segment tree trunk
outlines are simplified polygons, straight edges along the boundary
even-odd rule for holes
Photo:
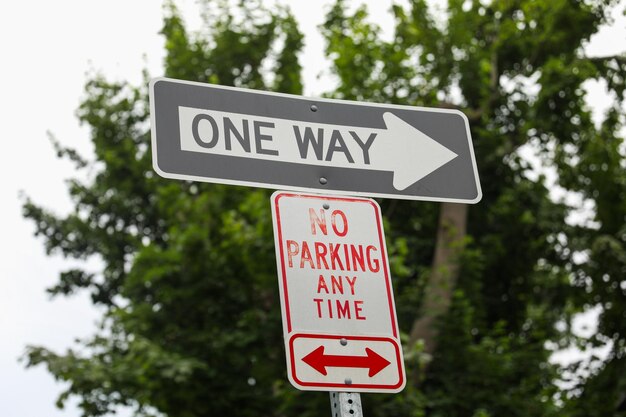
[[[438,334],[437,319],[446,314],[450,306],[459,271],[459,255],[463,249],[466,233],[467,214],[468,206],[464,204],[442,203],[440,213],[436,244],[431,273],[424,291],[424,298],[420,314],[413,324],[410,336],[410,344],[412,345],[419,340],[423,340],[424,346],[424,352],[432,355],[436,348],[436,342]]]

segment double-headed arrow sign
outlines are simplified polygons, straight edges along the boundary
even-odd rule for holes
[[[320,346],[301,359],[324,376],[327,375],[326,367],[359,368],[368,368],[368,377],[373,377],[389,365],[390,361],[381,356],[369,348],[365,348],[366,356],[356,356],[326,355],[324,354],[324,346]]]
[[[156,78],[150,86],[154,167],[163,177],[296,190],[437,201],[478,202],[481,194],[467,120],[459,111],[305,98],[296,96]]]

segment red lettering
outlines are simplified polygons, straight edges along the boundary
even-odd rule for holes
[[[380,268],[379,261],[377,258],[372,259],[371,251],[377,251],[379,250],[375,247],[369,244],[366,249],[367,264],[371,272],[378,272]]]
[[[311,226],[311,231],[312,235],[316,235],[316,223],[324,235],[327,235],[327,228],[325,214],[324,210],[320,209],[321,218],[316,215],[314,208],[309,208],[309,214]]]
[[[329,294],[329,291],[326,283],[324,279],[323,275],[320,275],[318,279],[318,283],[317,292],[319,294],[322,289],[327,293],[325,294]]]
[[[306,241],[302,241],[302,253],[300,263],[300,268],[304,268],[304,264],[307,260],[313,270],[315,267],[312,260],[310,251],[308,245]]]
[[[352,281],[351,282],[350,277],[346,276],[346,280],[350,286],[352,296],[353,295],[355,295],[355,283],[357,278],[355,275],[352,279]]]
[[[351,271],[351,267],[349,253],[349,246],[344,244],[344,258],[346,263],[346,267],[347,271]]]
[[[338,243],[328,243],[317,241],[314,242],[286,240],[286,250],[289,267],[293,268],[300,255],[299,267],[304,269],[306,265],[312,269],[320,269],[340,271],[370,271],[375,273],[380,271],[381,267],[381,260],[378,253],[379,249],[373,245],[369,245],[364,249],[363,245],[358,245]],[[311,245],[313,245],[314,252],[311,251]]]
[[[348,224],[346,216],[341,210],[334,210],[331,216],[331,222],[333,230],[337,236],[338,236],[342,237],[346,235],[348,231]],[[337,224],[336,217],[338,214],[342,219],[343,230],[340,232],[337,227]]]
[[[341,276],[336,277],[333,275],[331,275],[331,283],[332,293],[335,294],[338,292],[343,295],[343,281],[341,280]]]
[[[354,266],[354,270],[356,271],[358,266],[360,266],[361,270],[365,273],[365,265],[363,249],[362,245],[358,245],[358,252],[357,253],[357,248],[353,245],[351,245],[352,262]]]
[[[321,304],[323,300],[321,299],[313,299],[313,300],[317,305],[318,318],[322,318],[321,305]]]
[[[331,266],[333,270],[339,269],[340,270],[344,270],[343,265],[341,261],[341,259],[338,254],[338,251],[341,245],[342,244],[333,245],[331,242],[330,246],[330,250]]]
[[[351,318],[349,302],[350,301],[346,300],[344,301],[343,306],[340,300],[336,300],[337,312],[337,318],[340,319],[343,317],[347,317],[349,319]]]
[[[325,269],[329,269],[328,264],[325,257],[327,253],[327,248],[325,244],[321,242],[315,242],[315,254],[317,266],[318,269],[321,269],[321,262],[323,262],[324,266]]]
[[[313,300],[316,305],[318,318],[333,319],[335,315],[337,319],[346,319],[367,320],[363,312],[363,300],[350,300],[332,299],[314,298]]]
[[[366,320],[366,318],[365,316],[361,316],[360,313],[362,312],[362,308],[361,306],[363,303],[362,299],[357,301],[354,301],[355,314],[355,318],[358,320]]]
[[[299,252],[299,247],[298,243],[292,240],[287,240],[287,245],[288,263],[289,267],[293,267],[293,256],[298,254]]]

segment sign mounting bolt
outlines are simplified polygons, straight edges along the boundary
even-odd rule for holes
[[[343,338],[341,340],[340,338],[340,343],[342,346],[346,346],[348,342],[347,343],[347,339]]]
[[[323,185],[327,184],[328,181],[327,180],[325,177],[320,177],[319,181],[321,185],[322,184]]]
[[[312,112],[316,112],[318,109],[317,105],[313,104],[310,107],[310,108]]]
[[[351,385],[352,383],[352,382],[351,378],[346,378],[344,382],[345,382],[346,385]]]

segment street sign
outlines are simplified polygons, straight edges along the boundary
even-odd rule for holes
[[[309,192],[434,201],[477,203],[482,196],[467,118],[457,110],[426,108],[314,98],[160,78],[150,82],[151,119],[154,169],[163,177]]]
[[[305,390],[354,392],[399,392],[405,387],[405,372],[397,322],[380,209],[375,201],[362,198],[300,194],[279,191],[272,195],[272,207],[281,303],[289,380],[295,387]]]

